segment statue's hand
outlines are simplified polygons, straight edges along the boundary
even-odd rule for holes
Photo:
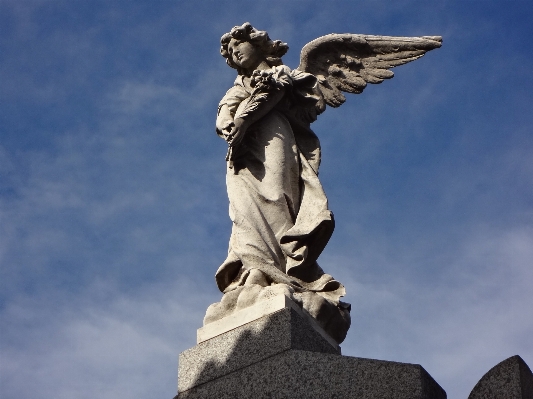
[[[229,132],[228,141],[230,147],[235,147],[239,145],[243,138],[246,131],[248,127],[248,124],[245,119],[238,117],[233,121],[233,126],[230,133]]]
[[[233,120],[225,120],[224,122],[219,125],[218,123],[217,125],[217,129],[220,133],[219,134],[227,141],[229,141],[230,136],[231,138],[231,133],[234,126],[234,124]]]

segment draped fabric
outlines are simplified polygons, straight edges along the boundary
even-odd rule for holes
[[[298,292],[312,291],[336,304],[344,293],[344,287],[321,269],[316,261],[327,243],[334,229],[334,220],[318,177],[318,168],[320,161],[320,147],[318,139],[309,127],[318,98],[313,91],[316,81],[313,75],[291,70],[285,66],[272,68],[270,73],[276,84],[285,90],[284,98],[265,116],[250,126],[241,143],[234,152],[232,162],[228,162],[226,179],[229,201],[229,213],[233,223],[227,258],[216,272],[216,281],[220,290],[226,293],[244,284],[251,269],[258,269],[273,283],[282,283],[290,285]],[[240,75],[222,100],[219,107],[226,104],[233,118],[253,111],[255,98],[253,88],[247,86]]]

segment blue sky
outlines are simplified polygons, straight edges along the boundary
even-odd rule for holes
[[[236,76],[219,54],[219,37],[233,26],[248,21],[291,46],[284,63],[295,68],[304,43],[331,32],[405,36],[443,35],[443,47],[412,63],[395,69],[395,78],[351,96],[341,108],[328,110],[313,126],[324,148],[320,175],[336,219],[336,231],[319,261],[323,268],[347,286],[346,301],[352,303],[352,326],[342,347],[346,355],[422,364],[453,398],[466,398],[478,379],[498,362],[517,353],[533,367],[533,96],[532,5],[526,1],[330,1],[100,1],[0,1],[0,249],[1,397],[7,399],[118,398],[170,398],[176,391],[177,354],[193,345],[207,305],[220,300],[213,274],[225,257],[230,230],[225,182],[225,144],[214,132],[215,107]]]

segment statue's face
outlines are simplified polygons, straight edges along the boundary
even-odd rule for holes
[[[232,38],[228,46],[228,50],[231,55],[233,62],[238,66],[244,69],[255,69],[264,59],[262,51],[258,48],[252,45],[250,42],[237,40]]]

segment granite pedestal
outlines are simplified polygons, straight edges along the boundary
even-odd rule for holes
[[[320,330],[300,310],[290,305],[201,342],[196,346],[182,353],[179,359],[178,384],[178,399],[207,398],[252,398],[256,399],[267,398],[312,398],[404,399],[446,399],[446,393],[420,365],[359,358],[340,355],[340,348],[325,338]]]

